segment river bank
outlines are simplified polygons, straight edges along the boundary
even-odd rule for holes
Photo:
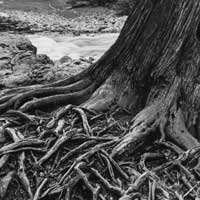
[[[51,14],[47,13],[41,13],[33,11],[8,10],[0,8],[0,31],[12,31],[33,33],[44,32],[56,32],[66,34],[71,34],[76,36],[84,33],[116,33],[120,31],[127,17],[125,16],[120,17],[116,16],[114,11],[101,8],[96,8],[96,13],[93,7],[91,12],[90,9],[85,10],[86,8],[69,10],[75,15],[69,15],[68,17],[62,16],[53,12]]]
[[[48,12],[43,9],[41,14],[37,10],[13,9],[7,9],[0,6],[0,36],[1,40],[0,51],[0,88],[16,87],[26,85],[47,83],[58,80],[74,75],[85,69],[97,60],[115,41],[127,17],[119,17],[115,15],[114,11],[104,8],[99,7],[93,8],[83,8],[79,9],[65,10],[65,15],[59,14],[53,10],[48,10]]]
[[[0,89],[11,87],[15,87],[36,84],[41,84],[48,83],[68,77],[76,74],[87,68],[106,52],[106,51],[114,42],[118,38],[118,33],[81,35],[76,37],[67,35],[52,33],[46,36],[46,33],[34,34],[14,34],[3,32],[0,35],[1,40],[0,47]]]

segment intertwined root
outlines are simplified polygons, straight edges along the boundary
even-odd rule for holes
[[[158,109],[158,105],[154,105],[141,111],[132,121],[131,129],[129,130],[126,123],[122,123],[116,119],[122,114],[120,110],[111,113],[98,113],[84,108],[71,105],[67,105],[52,113],[45,113],[41,116],[26,114],[20,111],[10,111],[2,116],[0,120],[1,124],[0,137],[1,146],[0,151],[0,172],[1,170],[0,184],[1,198],[6,199],[20,198],[27,199],[94,199],[111,199],[109,198],[124,200],[137,198],[146,199],[179,199],[184,198],[193,199],[198,196],[198,182],[200,176],[198,166],[198,158],[200,154],[200,148],[195,148],[185,152],[173,143],[165,142],[163,134],[160,140],[161,131],[165,133],[165,127],[163,130],[163,113]],[[150,135],[152,140],[148,141]]]
[[[197,197],[198,190],[199,170],[198,156],[200,151],[198,147],[199,143],[187,131],[180,109],[166,109],[165,103],[158,102],[147,107],[136,115],[131,122],[131,127],[117,116],[125,115],[120,108],[109,113],[99,113],[93,110],[102,110],[107,109],[117,102],[116,92],[107,80],[101,87],[86,76],[79,75],[51,85],[12,89],[2,92],[0,102],[1,122],[0,135],[0,171],[2,175],[0,179],[0,194],[2,199],[10,199],[17,198],[38,200],[43,199],[85,199],[102,200],[110,198],[124,200],[137,198],[146,199],[174,199],[187,197],[192,198]],[[45,108],[54,108],[62,107],[52,113],[44,112]],[[181,142],[180,146],[184,148],[188,147],[193,149],[185,152],[176,144]],[[166,141],[167,137],[171,139],[175,144]],[[26,114],[34,110],[33,114]],[[83,107],[73,106],[77,104]]]

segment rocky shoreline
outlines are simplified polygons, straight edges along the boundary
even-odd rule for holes
[[[116,33],[120,31],[127,17],[126,16],[118,17],[111,11],[108,13],[94,14],[69,18],[63,17],[55,13],[53,14],[39,13],[30,11],[28,12],[16,10],[5,10],[0,12],[0,31],[12,31],[32,33],[41,32],[56,32],[60,33],[69,34],[79,35],[83,33]]]
[[[5,88],[9,88],[28,85],[49,83],[54,81],[63,79],[69,76],[74,75],[86,68],[95,61],[91,58],[81,58],[76,60],[66,56],[55,62],[52,61],[47,55],[41,54],[37,54],[37,50],[28,39],[21,35],[5,34],[0,33],[0,39],[1,37],[0,46],[0,90]]]
[[[76,74],[86,68],[96,60],[92,57],[76,59],[74,60],[66,56],[55,62],[54,62],[46,55],[38,55],[36,47],[24,36],[27,33],[35,33],[60,34],[68,34],[76,36],[85,33],[115,33],[120,31],[126,19],[126,16],[117,18],[111,10],[109,13],[88,15],[84,15],[73,18],[68,18],[55,14],[38,13],[30,11],[28,12],[16,10],[6,10],[2,11],[0,10],[0,39],[1,37],[0,46],[0,90],[6,88],[22,86],[34,84],[42,84],[66,78],[67,77]]]

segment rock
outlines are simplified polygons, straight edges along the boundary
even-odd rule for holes
[[[0,13],[0,18],[4,18],[2,17],[6,18],[9,18],[9,15],[7,13],[1,12]],[[0,2],[1,4],[1,0]]]
[[[72,62],[72,58],[68,56],[65,56],[63,57],[58,61],[62,64],[67,63],[71,63]]]
[[[29,85],[35,83],[40,83],[45,82],[45,79],[47,72],[51,71],[54,65],[53,61],[49,57],[45,55],[36,55],[37,49],[31,43],[29,40],[21,36],[16,36],[9,34],[1,35],[0,50],[0,85],[3,87],[14,87],[24,85]],[[37,77],[34,73],[36,69],[40,73],[40,77]]]
[[[55,63],[46,55],[42,54],[37,55],[37,50],[28,39],[18,35],[6,34],[2,34],[0,43],[0,89],[11,87],[23,86],[35,84],[42,84],[60,80],[65,78],[76,74],[87,68],[92,62],[93,58],[84,58],[73,60],[68,56],[65,56]]]
[[[88,1],[76,1],[72,4],[72,8],[76,8],[89,6],[90,4],[90,2]]]
[[[16,38],[14,44],[15,42],[15,45],[19,50],[24,51],[31,52],[35,55],[37,52],[37,48],[34,46],[32,44],[28,39],[24,37],[19,37],[21,38]]]
[[[80,65],[81,63],[81,59],[76,59],[78,60],[75,60],[72,62],[76,65]]]
[[[28,23],[24,22],[20,20],[18,20],[14,17],[13,17],[10,15],[6,13],[2,12],[0,12],[0,31],[29,31],[31,28]]]
[[[43,54],[38,54],[36,58],[39,63],[47,65],[46,64],[54,65],[54,63],[47,55]]]

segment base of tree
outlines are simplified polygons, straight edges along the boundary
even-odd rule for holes
[[[47,112],[35,111],[34,115],[26,114],[20,111],[11,110],[1,116],[0,120],[2,126],[0,132],[1,145],[0,152],[0,169],[1,173],[0,186],[0,194],[2,199],[32,199],[36,200],[41,199],[102,199],[118,199],[122,200],[135,199],[193,199],[198,196],[198,182],[200,178],[199,165],[199,160],[200,148],[198,147],[185,151],[173,143],[165,140],[160,131],[161,129],[152,120],[154,116],[145,114],[152,113],[155,108],[149,108],[143,111],[134,118],[131,130],[129,130],[131,116],[126,114],[119,108],[109,113],[98,113],[94,111],[80,107],[69,105],[51,113]],[[141,123],[143,116],[148,117],[148,121]]]
[[[165,94],[162,90],[163,98],[156,99],[136,114],[125,112],[124,108],[134,102],[131,93],[127,92],[121,99],[119,91],[124,91],[122,82],[120,90],[111,83],[118,77],[115,73],[102,83],[91,79],[87,70],[71,78],[46,85],[41,85],[10,89],[2,91],[0,101],[1,122],[0,137],[0,168],[2,175],[0,182],[0,194],[2,199],[13,199],[17,194],[17,199],[81,199],[118,199],[123,200],[139,198],[144,199],[181,199],[185,197],[192,198],[197,197],[198,189],[198,182],[200,178],[199,165],[199,156],[200,152],[199,143],[187,130],[181,108],[176,105],[180,80],[176,78]],[[108,113],[100,112],[108,109],[113,110]],[[74,105],[82,105],[78,107]]]

